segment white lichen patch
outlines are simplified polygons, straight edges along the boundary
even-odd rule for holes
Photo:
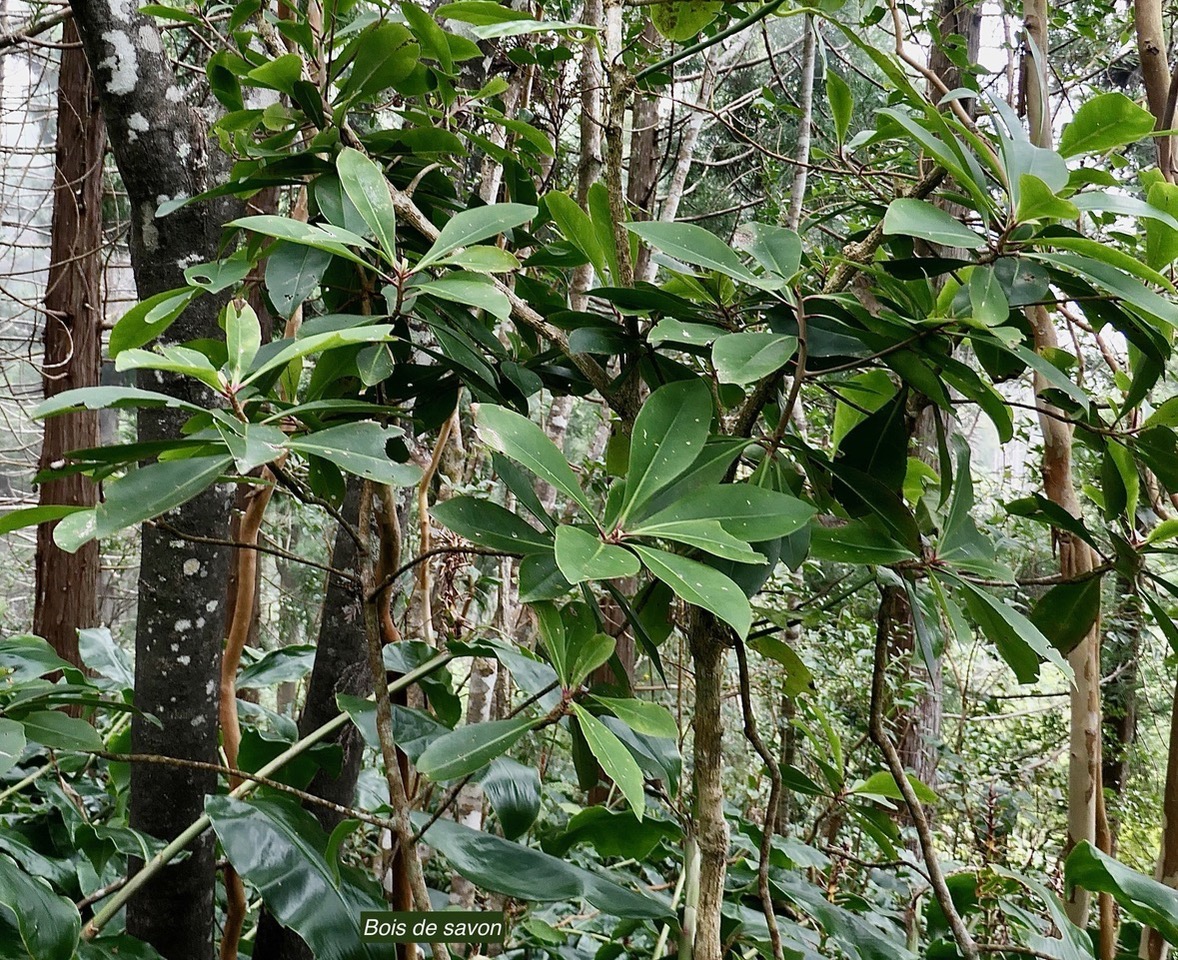
[[[138,82],[138,63],[137,50],[127,33],[121,30],[113,30],[102,33],[102,39],[111,47],[111,55],[99,63],[99,69],[110,69],[110,79],[106,87],[110,93],[121,96],[133,92]]]
[[[192,622],[187,619],[179,619],[174,624],[174,631],[178,633],[182,633],[186,632],[192,628]]]
[[[177,657],[177,663],[183,666],[188,666],[191,662],[191,657],[188,655],[184,655]]]
[[[168,87],[165,93],[166,100],[171,103],[180,103],[184,101],[185,95],[183,90],[173,85]]]
[[[155,251],[159,244],[159,235],[154,221],[155,207],[150,204],[144,204],[141,213],[142,238],[145,249],[149,252]]]
[[[193,576],[199,571],[201,565],[199,560],[195,558],[189,558],[184,563],[182,569],[185,576]]]
[[[216,599],[212,599],[207,602],[205,606],[205,610],[210,613],[215,611],[219,604]]]
[[[140,27],[138,35],[140,44],[143,49],[150,53],[157,54],[161,53],[162,49],[158,32],[153,26],[145,24]]]

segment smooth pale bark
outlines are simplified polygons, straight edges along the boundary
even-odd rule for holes
[[[1101,771],[1100,762],[1101,732],[1099,632],[1098,622],[1068,657],[1076,679],[1071,688],[1068,783],[1068,850],[1084,840],[1096,845]],[[1072,468],[1072,429],[1049,404],[1041,400],[1039,419],[1043,440],[1042,476],[1045,496],[1073,515],[1082,515]],[[1046,82],[1039,72],[1038,58],[1028,53],[1023,60],[1022,72],[1030,138],[1037,147],[1052,147],[1051,121]],[[1094,567],[1093,551],[1085,544],[1063,531],[1056,531],[1060,571],[1066,579],[1088,574]],[[1048,11],[1046,0],[1027,0],[1023,10],[1028,35],[1042,56],[1046,56]],[[1058,348],[1058,335],[1049,312],[1043,307],[1032,307],[1026,311],[1033,330],[1035,350],[1041,353]],[[1071,921],[1082,927],[1086,925],[1091,900],[1088,892],[1076,886],[1065,905]],[[1034,386],[1037,395],[1049,385],[1036,374]]]
[[[722,960],[721,922],[729,841],[728,825],[724,816],[723,772],[724,768],[722,714],[724,669],[726,648],[723,639],[724,628],[709,612],[693,607],[688,614],[687,634],[695,673],[695,698],[693,724],[693,762],[694,810],[691,838],[699,854],[698,893],[694,913],[695,932],[693,960]]]
[[[106,136],[102,113],[84,52],[77,47],[78,31],[72,20],[65,21],[57,94],[57,124],[50,262],[45,299],[43,394],[47,398],[67,390],[98,385],[101,366],[102,195]],[[53,523],[37,528],[33,632],[47,640],[63,659],[80,666],[77,629],[94,626],[98,615],[99,543],[91,541],[72,554],[59,549],[52,540]],[[39,468],[43,470],[62,460],[69,451],[97,446],[100,441],[99,412],[85,410],[45,420]],[[86,477],[76,475],[40,485],[39,505],[64,504],[92,508],[97,502],[97,486]]]
[[[1141,71],[1141,77],[1150,111],[1155,116],[1155,129],[1163,130],[1172,128],[1173,111],[1173,80],[1168,60],[1169,45],[1162,0],[1134,0],[1134,24]],[[1159,169],[1167,180],[1173,182],[1175,177],[1172,137],[1159,137],[1156,142]]]
[[[217,256],[222,225],[233,217],[235,201],[195,203],[159,220],[155,215],[162,198],[193,197],[221,182],[223,161],[208,137],[207,122],[177,82],[156,23],[119,0],[74,0],[72,10],[104,112],[112,149],[127,193],[131,214],[130,255],[140,298],[185,285],[184,268]],[[226,537],[232,495],[228,485],[214,485],[167,517],[171,529],[147,524],[142,529],[136,636],[135,702],[140,711],[132,722],[133,751],[216,763],[218,695],[228,551],[220,545],[189,542],[175,532],[222,540]],[[128,932],[152,944],[168,960],[207,960],[212,951],[215,877],[212,835],[197,839],[188,858],[167,868],[128,904]],[[130,824],[158,838],[170,840],[202,814],[205,796],[216,789],[215,773],[144,763],[132,766]],[[218,299],[202,296],[165,333],[167,343],[223,335],[217,324]],[[218,403],[206,388],[175,374],[142,372],[140,384],[207,407]],[[164,409],[139,412],[140,441],[177,438],[187,413]],[[141,718],[152,715],[160,726]]]

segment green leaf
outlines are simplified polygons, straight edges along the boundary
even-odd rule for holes
[[[887,565],[913,559],[915,555],[907,548],[893,539],[890,533],[880,530],[875,521],[853,520],[839,526],[829,527],[816,524],[811,528],[810,555],[814,559],[853,564]]]
[[[257,660],[241,668],[238,673],[236,684],[238,688],[264,689],[283,683],[299,682],[312,670],[316,646],[307,644],[295,644],[269,651]]]
[[[100,751],[106,749],[102,739],[91,725],[84,720],[56,711],[35,711],[22,718],[26,740],[52,749],[90,751]]]
[[[416,279],[411,287],[414,291],[483,310],[503,322],[511,316],[511,305],[505,293],[500,290],[493,279],[482,274],[457,271],[435,280]]]
[[[61,505],[47,505],[42,506],[14,509],[0,516],[0,535],[4,535],[19,529],[55,521],[87,508],[79,506]]]
[[[237,471],[245,476],[257,467],[272,462],[283,454],[287,436],[277,426],[235,421],[227,417],[216,421],[216,429],[233,457]]]
[[[838,74],[828,67],[825,76],[825,88],[835,126],[836,141],[840,144],[844,144],[848,132],[853,110],[853,100],[851,91],[848,85]]]
[[[352,52],[350,73],[341,86],[340,97],[345,100],[357,96],[367,97],[378,93],[407,79],[419,65],[420,48],[404,24],[385,21],[374,25],[363,31],[348,49]],[[338,58],[346,65],[348,57]]]
[[[283,925],[295,932],[311,949],[318,960],[376,960],[387,955],[387,948],[360,941],[360,911],[386,909],[377,885],[359,869],[335,865],[327,861],[328,838],[312,815],[294,804],[272,799],[256,799],[246,802],[225,795],[208,797],[204,807],[228,859],[238,874],[259,893],[269,912]]]
[[[903,801],[903,795],[896,780],[891,772],[885,770],[877,772],[852,788],[850,792],[856,794],[883,797],[890,800]],[[918,800],[926,804],[936,803],[939,798],[934,791],[913,775],[908,774],[907,778]]]
[[[45,880],[26,875],[9,856],[0,855],[0,903],[13,917],[22,943],[30,960],[71,960],[80,941],[81,919],[77,909],[69,900],[56,894]]]
[[[669,40],[680,43],[692,40],[706,27],[716,19],[723,7],[721,0],[666,0],[652,6],[650,13],[651,22],[662,36]]]
[[[569,671],[569,686],[578,687],[587,679],[592,672],[605,664],[613,654],[616,648],[616,642],[613,637],[602,633],[594,633],[586,638],[572,649],[571,665]]]
[[[647,523],[629,532],[631,536],[645,536],[665,539],[699,548],[714,556],[744,564],[765,564],[766,557],[752,549],[747,542],[732,535],[716,520],[681,520],[657,524]]]
[[[968,289],[973,319],[987,326],[997,326],[1006,322],[1009,316],[1010,308],[1005,292],[994,268],[989,265],[980,265],[974,268],[970,276]]]
[[[733,240],[743,250],[751,254],[766,271],[783,280],[790,280],[799,271],[802,252],[801,239],[795,231],[776,225],[757,222],[742,224]]]
[[[434,243],[418,262],[416,270],[420,270],[438,261],[458,248],[469,246],[523,224],[533,219],[538,211],[535,206],[513,203],[503,203],[463,210],[456,214],[445,224]]]
[[[662,839],[678,840],[682,833],[674,823],[647,817],[640,821],[628,810],[612,811],[603,806],[591,806],[581,811],[570,819],[563,833],[558,836],[544,841],[545,849],[556,856],[565,856],[570,849],[578,844],[587,843],[603,858],[631,858],[643,863]]]
[[[526,902],[572,901],[583,898],[606,915],[639,919],[661,919],[672,915],[667,905],[648,896],[634,892],[610,880],[539,851],[481,830],[473,830],[442,818],[429,826],[424,835],[425,842],[442,853],[456,871],[480,888],[504,894]],[[426,813],[413,814],[414,825],[421,827],[430,819]]]
[[[501,407],[480,403],[474,413],[480,438],[492,449],[514,460],[548,483],[568,496],[589,513],[594,512],[565,457],[539,426],[527,418]]]
[[[302,56],[292,53],[280,56],[251,70],[245,75],[245,79],[253,82],[253,85],[280,91],[293,96],[295,83],[300,79],[302,71]]]
[[[454,266],[470,272],[489,274],[511,272],[520,268],[520,263],[514,254],[494,246],[484,245],[476,245],[458,250],[438,261],[437,266]]]
[[[437,11],[440,17],[467,23],[477,26],[482,26],[531,20],[532,19],[527,13],[504,6],[496,0],[457,0],[439,7]]]
[[[703,228],[693,224],[656,221],[627,223],[626,228],[654,248],[686,264],[716,271],[735,280],[757,287],[765,287],[766,283],[753,274],[743,263],[733,249],[713,234]]]
[[[644,403],[635,420],[631,436],[630,457],[623,500],[618,520],[618,525],[623,525],[629,515],[690,468],[703,450],[710,431],[713,412],[711,393],[703,379],[693,379],[667,384],[654,391]]]
[[[479,782],[497,817],[505,838],[515,840],[527,832],[539,815],[541,802],[541,785],[539,775],[535,768],[523,765],[508,757],[498,757],[492,761],[487,772]]]
[[[1087,841],[1081,841],[1065,860],[1065,882],[1069,891],[1077,885],[1094,893],[1109,893],[1124,910],[1145,926],[1153,928],[1170,944],[1178,946],[1178,891],[1128,867],[1097,849]]]
[[[561,524],[556,530],[555,541],[555,553],[557,564],[565,578],[574,585],[585,581],[604,580],[635,576],[640,570],[639,560],[632,553],[622,547],[603,543],[598,536],[576,527]]]
[[[1156,221],[1173,229],[1178,229],[1178,221],[1167,212],[1137,198],[1132,196],[1097,190],[1081,193],[1073,196],[1070,201],[1078,210],[1087,211],[1104,212]]]
[[[333,463],[345,471],[371,481],[399,486],[409,486],[418,482],[422,473],[416,465],[400,463],[390,458],[385,450],[388,442],[402,435],[399,428],[389,428],[372,421],[363,421],[328,428],[288,440],[286,446],[301,453],[320,457]]]
[[[1178,256],[1178,230],[1163,222],[1150,218],[1145,221],[1146,243],[1146,262],[1151,268],[1162,269],[1170,265]],[[1178,185],[1160,181],[1150,186],[1147,196],[1148,203],[1154,208],[1164,211],[1172,217],[1178,218]]]
[[[662,738],[677,739],[679,735],[678,725],[669,711],[663,706],[647,701],[631,698],[617,698],[594,696],[593,699],[607,708],[620,720],[639,733]]]
[[[816,512],[814,507],[792,496],[748,483],[737,483],[702,487],[679,498],[669,506],[644,519],[629,532],[638,535],[662,535],[658,530],[689,521],[716,520],[728,533],[747,542],[755,543],[791,535],[806,526]]]
[[[610,277],[606,261],[605,252],[600,243],[594,226],[588,214],[568,195],[560,192],[551,192],[545,196],[545,204],[551,217],[566,239],[583,254],[593,266],[599,278],[604,280]]]
[[[641,821],[645,813],[644,777],[637,763],[626,747],[599,719],[591,714],[580,705],[574,702],[572,708],[590,749],[607,775],[612,779],[628,802],[637,819]]]
[[[782,691],[788,696],[797,697],[815,690],[813,675],[805,663],[791,645],[782,640],[767,635],[757,637],[749,642],[749,646],[763,656],[773,660],[785,667],[785,684]]]
[[[537,530],[521,518],[495,503],[473,497],[459,496],[436,504],[431,510],[432,517],[444,526],[473,543],[495,550],[524,555],[551,553],[554,544],[548,534]]]
[[[437,61],[443,73],[450,75],[454,73],[454,66],[449,44],[445,33],[434,20],[432,15],[414,2],[405,2],[400,7],[402,13],[419,42],[423,55]]]
[[[205,411],[199,405],[161,393],[135,387],[105,386],[95,386],[64,391],[38,404],[32,411],[31,416],[35,419],[39,419],[85,409],[89,410],[135,408],[141,407],[150,408],[171,407],[197,413]]]
[[[417,768],[424,775],[435,781],[449,780],[465,776],[484,767],[493,759],[504,754],[535,725],[535,721],[525,717],[512,718],[465,725],[439,738],[429,745],[418,759]]]
[[[349,245],[371,250],[370,245],[361,237],[336,226],[330,230],[288,218],[272,215],[246,216],[230,222],[226,226],[243,228],[256,233],[323,251],[361,265],[367,265],[365,260],[350,249]]]
[[[262,351],[242,386],[247,385],[271,370],[287,366],[295,360],[316,353],[321,353],[335,348],[364,343],[380,342],[397,339],[391,336],[392,327],[388,325],[371,325],[334,330],[297,337],[293,340],[274,343],[276,350],[272,352]]]
[[[336,158],[336,168],[345,192],[376,238],[387,259],[392,260],[396,257],[396,216],[387,181],[381,168],[374,162],[359,151],[351,148],[344,148]]]
[[[117,321],[110,334],[108,348],[109,356],[114,360],[124,350],[140,347],[161,336],[180,315],[190,302],[200,294],[200,290],[181,288],[160,293],[138,303],[132,307]]]
[[[1040,659],[1054,663],[1069,680],[1074,676],[1070,665],[1033,623],[1011,606],[965,580],[954,578],[964,594],[969,612],[984,634],[996,645],[1001,656],[1012,668],[1021,683],[1032,682],[1038,678]]]
[[[138,349],[128,349],[121,352],[115,362],[115,370],[121,372],[134,369],[147,369],[171,372],[198,380],[220,393],[225,385],[222,375],[202,352],[186,347],[170,345],[158,347],[157,352]]]
[[[757,381],[782,369],[792,357],[798,345],[796,338],[772,333],[750,332],[723,334],[713,343],[712,360],[720,382],[744,385]]]
[[[655,345],[665,342],[683,343],[698,346],[706,346],[725,334],[724,329],[708,324],[684,322],[672,319],[664,319],[655,324],[647,334],[647,339],[650,344]]]
[[[908,198],[898,198],[889,205],[883,221],[883,230],[886,235],[897,235],[913,237],[949,247],[958,247],[968,250],[980,250],[986,248],[985,240],[940,208],[930,202]]]
[[[242,301],[240,309],[231,301],[225,308],[225,324],[228,359],[227,370],[229,382],[234,385],[239,384],[245,372],[256,356],[261,344],[261,329],[259,320],[253,308]]]
[[[1056,584],[1036,602],[1028,618],[1061,653],[1068,654],[1085,639],[1095,625],[1100,613],[1101,589],[1101,577],[1092,577],[1082,581]]]
[[[633,548],[653,575],[667,584],[681,600],[709,611],[731,626],[742,638],[746,637],[751,626],[752,612],[745,594],[732,580],[718,571],[697,561],[655,548],[634,544]]]
[[[25,749],[27,743],[23,725],[15,720],[0,717],[0,776],[5,774],[16,765]]]
[[[1102,154],[1121,146],[1136,142],[1152,132],[1156,124],[1153,115],[1122,93],[1114,92],[1099,95],[1086,99],[1076,112],[1072,120],[1065,126],[1059,141],[1058,153],[1066,158],[1080,154]]]
[[[1047,220],[1074,220],[1079,218],[1079,209],[1072,203],[1059,197],[1041,178],[1025,173],[1019,177],[1019,194],[1015,217],[1020,222]]]
[[[157,462],[134,470],[106,485],[105,500],[97,506],[94,536],[102,540],[121,530],[161,515],[187,502],[212,484],[228,467],[232,458],[228,456],[211,456]]]

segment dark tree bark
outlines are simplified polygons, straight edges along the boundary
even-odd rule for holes
[[[76,26],[68,19],[64,26],[57,96],[57,124],[50,262],[45,303],[43,391],[46,398],[71,389],[98,385],[101,366],[101,279],[103,163],[106,139],[104,122],[85,55],[80,48],[67,46],[78,41]],[[93,540],[71,554],[58,549],[52,539],[53,524],[42,524],[37,531],[33,632],[47,640],[63,659],[80,666],[77,629],[95,625],[100,546]],[[99,423],[97,411],[82,411],[45,420],[39,467],[44,471],[70,451],[99,445]],[[60,504],[93,507],[97,501],[97,487],[87,478],[77,475],[42,484],[39,494],[40,506]]]
[[[314,663],[304,706],[299,722],[300,736],[305,736],[340,713],[335,697],[341,693],[362,696],[370,695],[372,685],[365,658],[366,638],[361,593],[357,584],[329,574]],[[350,806],[353,802],[364,746],[353,724],[346,724],[332,740],[344,751],[340,776],[333,778],[320,771],[308,787],[309,792],[338,804]],[[268,914],[264,913],[253,952],[254,960],[311,960],[312,954],[299,937],[281,926]],[[342,525],[336,535],[332,561],[332,569],[348,572],[358,571],[357,545]],[[341,514],[354,528],[359,518],[360,483],[352,482],[349,486]],[[329,834],[343,818],[340,814],[317,805],[307,807]]]
[[[115,157],[131,206],[130,252],[138,293],[143,298],[184,285],[183,269],[216,256],[221,230],[236,205],[230,202],[193,204],[159,220],[155,213],[165,198],[192,197],[218,183],[223,163],[208,139],[206,122],[176,81],[156,25],[124,0],[75,0],[72,5],[75,22],[94,74]],[[160,728],[137,717],[132,724],[133,750],[210,762],[217,760],[218,685],[223,637],[224,595],[229,556],[224,547],[188,542],[171,530],[146,524],[142,531],[136,643],[135,706],[160,721]],[[189,858],[168,868],[128,905],[127,931],[153,945],[167,960],[207,960],[212,954],[215,879],[213,836],[208,832],[192,846]],[[130,825],[164,839],[172,839],[202,813],[205,796],[216,789],[215,774],[148,763],[132,768]],[[215,485],[168,516],[168,526],[185,533],[224,539],[227,533],[232,493],[226,485]],[[165,333],[168,343],[221,335],[217,325],[218,301],[200,297]],[[140,376],[140,384],[208,407],[217,401],[204,387],[173,374]],[[171,410],[143,410],[138,419],[140,441],[175,438],[187,414]]]

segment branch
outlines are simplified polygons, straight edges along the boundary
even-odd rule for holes
[[[927,815],[908,778],[900,756],[884,725],[884,704],[886,693],[886,671],[888,660],[888,632],[884,627],[883,615],[881,606],[881,620],[877,628],[872,678],[869,735],[883,754],[916,828],[920,850],[925,863],[931,888],[944,914],[960,951],[965,960],[980,960],[979,949],[956,908],[935,850],[935,844]]]
[[[40,20],[34,20],[11,32],[0,35],[0,50],[5,50],[18,45],[26,40],[39,35],[64,22],[72,17],[72,9],[68,6],[64,6],[59,11]]]

